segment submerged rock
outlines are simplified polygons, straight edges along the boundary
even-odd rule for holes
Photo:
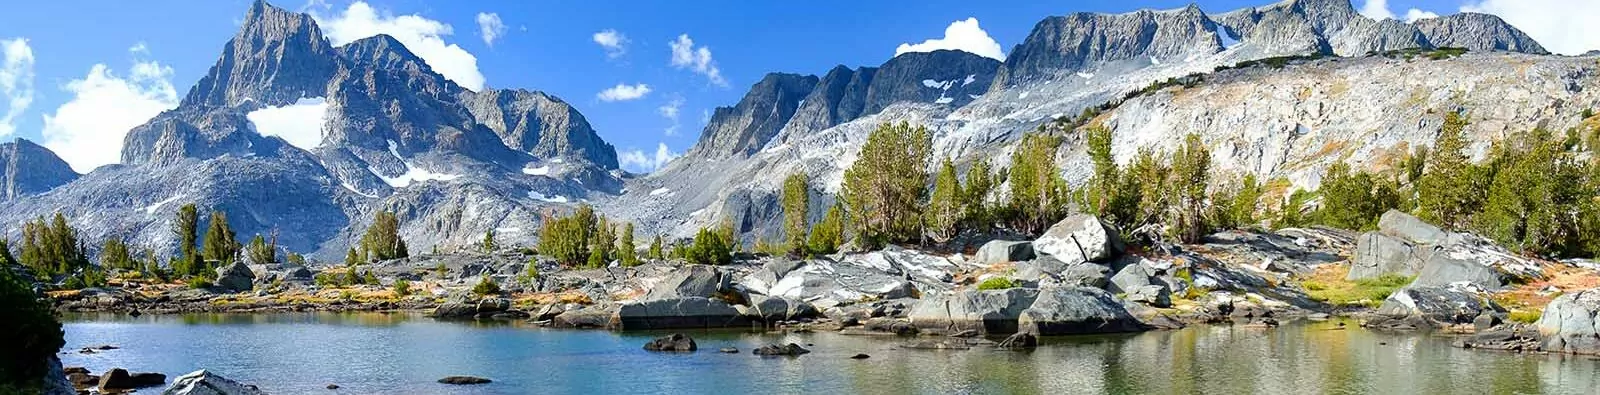
[[[996,348],[1009,349],[1027,349],[1037,347],[1038,343],[1037,337],[1030,333],[1026,332],[1019,332],[1008,337],[998,344]]]
[[[771,344],[762,346],[752,351],[752,354],[763,356],[797,356],[810,353],[810,351],[794,343],[789,343],[784,345],[779,345]]]
[[[684,352],[691,352],[697,350],[697,345],[693,338],[680,333],[674,333],[670,335],[652,340],[644,345],[643,349],[649,351]]]
[[[472,376],[448,376],[438,380],[437,383],[456,385],[474,385],[492,383],[490,379]]]

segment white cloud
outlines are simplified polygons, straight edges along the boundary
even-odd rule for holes
[[[592,37],[593,41],[604,48],[608,58],[616,58],[620,57],[626,53],[626,46],[631,42],[625,35],[613,29],[608,29],[594,33]]]
[[[597,94],[598,99],[606,102],[625,101],[639,99],[651,92],[651,88],[646,84],[640,83],[632,85],[622,84],[621,83],[611,88],[604,90]]]
[[[671,121],[671,125],[664,130],[665,135],[670,136],[676,135],[680,126],[679,117],[680,110],[684,102],[683,97],[677,97],[657,108],[658,113],[663,117]]]
[[[423,60],[435,71],[446,78],[468,89],[478,90],[483,87],[485,78],[478,68],[476,57],[458,45],[445,43],[443,37],[454,33],[450,25],[418,15],[404,15],[400,16],[380,15],[369,5],[361,0],[349,6],[343,13],[331,17],[323,16],[313,9],[311,13],[334,46],[381,34],[390,35]]]
[[[476,21],[479,27],[481,37],[486,44],[492,46],[494,41],[505,34],[506,28],[497,13],[479,13],[476,17]]]
[[[1549,51],[1562,54],[1575,55],[1600,48],[1600,24],[1593,21],[1596,15],[1600,15],[1600,1],[1588,0],[1483,0],[1469,3],[1460,8],[1464,12],[1475,12],[1495,14],[1526,33],[1539,42]]]
[[[309,150],[321,145],[323,135],[322,130],[329,105],[323,98],[302,98],[293,104],[280,107],[268,107],[249,112],[246,116],[258,133],[264,136],[277,136],[297,147]]]
[[[716,64],[708,47],[703,46],[697,47],[691,38],[686,34],[681,34],[677,39],[669,43],[671,50],[671,56],[670,65],[682,69],[689,69],[706,76],[712,84],[725,87],[728,85]]]
[[[1387,0],[1366,0],[1358,11],[1363,15],[1376,20],[1390,19],[1395,18],[1395,14],[1388,9]]]
[[[1413,8],[1408,10],[1403,19],[1408,23],[1414,22],[1421,19],[1439,18],[1439,15],[1433,12]]]
[[[658,143],[658,146],[653,155],[649,154],[637,149],[628,150],[619,153],[619,164],[626,170],[641,173],[648,173],[659,169],[681,154],[671,152],[665,143]]]
[[[122,145],[127,131],[146,122],[161,112],[177,107],[178,95],[170,80],[174,70],[157,62],[136,60],[126,78],[117,77],[105,64],[95,64],[84,78],[70,81],[61,88],[73,97],[52,113],[43,115],[43,144],[61,156],[76,172],[85,173],[103,165],[119,162]]]
[[[9,136],[15,132],[15,120],[32,104],[34,93],[33,85],[35,59],[26,39],[16,38],[14,39],[0,39],[0,93],[7,102],[5,111],[0,114],[0,137]]]
[[[970,17],[968,19],[953,22],[946,28],[943,38],[926,40],[918,44],[903,43],[897,47],[895,55],[911,52],[930,52],[943,49],[959,50],[1002,61],[1006,58],[999,43],[992,38],[980,27],[977,19]]]

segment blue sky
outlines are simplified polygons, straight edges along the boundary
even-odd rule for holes
[[[898,46],[944,38],[948,26],[959,36],[937,47],[955,47],[983,53],[994,44],[1008,53],[1042,17],[1080,11],[1123,12],[1141,8],[1177,8],[1190,2],[1170,0],[1037,2],[980,2],[968,0],[767,2],[763,1],[488,1],[368,0],[364,2],[285,0],[273,3],[284,8],[314,13],[335,44],[379,32],[396,34],[438,70],[464,85],[544,90],[572,102],[627,159],[630,170],[648,170],[693,145],[712,107],[733,105],[763,74],[774,71],[819,74],[836,65],[878,65],[894,55]],[[212,66],[249,6],[250,0],[204,1],[157,0],[136,2],[103,0],[91,2],[28,2],[12,4],[0,19],[0,110],[0,141],[22,136],[56,149],[81,172],[116,160],[123,132],[171,106]],[[1599,33],[1572,16],[1600,15],[1596,0],[1355,0],[1365,13],[1406,19],[1411,9],[1446,14],[1468,7],[1499,13],[1560,53],[1556,45],[1600,47]],[[1200,1],[1202,9],[1215,13],[1269,1]]]

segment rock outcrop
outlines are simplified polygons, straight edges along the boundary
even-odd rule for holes
[[[1579,354],[1600,355],[1600,288],[1570,293],[1557,297],[1544,308],[1543,314],[1535,324],[1540,335],[1544,337],[1542,348],[1547,351]]]
[[[0,185],[0,201],[8,201],[44,192],[77,179],[79,175],[64,161],[53,152],[28,140],[19,138],[13,142],[0,144]]]
[[[793,74],[771,73],[752,86],[738,104],[732,107],[719,107],[714,110],[696,145],[685,155],[711,160],[746,157],[761,150],[794,115],[799,103],[809,95],[818,83],[818,77]]]
[[[266,393],[251,385],[242,384],[205,370],[200,370],[176,378],[173,384],[163,391],[161,395],[265,395]]]
[[[1121,254],[1124,246],[1116,229],[1093,215],[1077,214],[1067,217],[1050,227],[1032,243],[1034,251],[1040,254],[1049,255],[1064,262],[1074,263],[1079,262],[1103,262]]]
[[[1450,326],[1471,324],[1479,317],[1486,314],[1504,316],[1506,310],[1491,300],[1483,290],[1470,285],[1458,285],[1452,286],[1408,286],[1397,291],[1388,297],[1374,314],[1377,316],[1363,324],[1374,328],[1396,330],[1436,329]]]
[[[997,335],[1021,332],[1027,332],[1042,336],[1140,331],[1147,329],[1108,293],[1100,289],[1083,287],[1054,287],[1042,289],[1016,288],[1004,290],[966,290],[926,297],[915,305],[909,315],[912,324],[922,333],[947,334],[970,332],[985,335]]]
[[[1436,47],[1450,47],[1465,48],[1476,51],[1505,51],[1538,54],[1545,54],[1549,52],[1525,33],[1496,16],[1488,14],[1465,12],[1434,18],[1419,19],[1411,23]]]

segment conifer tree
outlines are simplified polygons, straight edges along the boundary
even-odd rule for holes
[[[844,211],[840,204],[836,203],[825,214],[821,221],[816,224],[812,230],[808,243],[809,252],[814,255],[825,255],[837,252],[844,239],[845,224]]]
[[[263,235],[256,234],[245,248],[246,255],[250,257],[250,261],[257,263],[277,263],[276,250],[276,238],[275,234],[269,242]]]
[[[952,162],[947,158],[941,162],[934,184],[934,189],[925,216],[928,235],[938,242],[945,242],[954,237],[957,231],[957,226],[964,210],[962,206],[964,200],[962,196],[963,191],[956,174],[955,168]]]
[[[1206,194],[1209,183],[1210,161],[1210,152],[1200,139],[1199,135],[1191,133],[1186,136],[1183,144],[1174,155],[1169,190],[1173,195],[1169,200],[1176,208],[1176,215],[1172,223],[1177,236],[1182,242],[1191,243],[1199,241],[1202,236],[1210,230],[1205,218]]]
[[[128,247],[121,237],[110,237],[106,239],[101,250],[101,266],[105,268],[112,268],[126,270],[138,270],[139,266],[134,260]]]
[[[784,212],[785,252],[790,255],[799,256],[804,255],[806,248],[806,233],[808,224],[809,192],[808,182],[805,174],[796,172],[787,177],[784,183],[782,198],[782,207]]]
[[[655,260],[664,260],[666,257],[663,248],[663,237],[658,234],[653,237],[651,245],[649,246],[648,255],[649,258]]]
[[[238,256],[241,246],[236,239],[235,233],[231,228],[227,220],[226,214],[220,211],[213,211],[210,217],[209,225],[205,235],[202,253],[207,262],[214,261],[219,267],[233,263]]]
[[[484,253],[492,253],[496,250],[497,246],[495,239],[495,230],[490,229],[485,232],[484,238],[481,243],[480,247]]]
[[[191,203],[183,206],[178,210],[173,224],[172,230],[179,243],[179,255],[170,261],[175,276],[183,276],[195,275],[203,273],[203,267],[198,249],[198,210],[196,205]]]
[[[619,261],[625,266],[636,266],[640,263],[637,254],[634,236],[634,225],[630,222],[624,224],[617,251]]]
[[[1055,155],[1060,139],[1041,134],[1028,134],[1023,137],[1013,152],[1012,165],[1009,171],[1010,199],[1007,209],[1014,230],[1027,234],[1038,234],[1065,213],[1065,204],[1070,195],[1056,165]]]
[[[916,237],[920,228],[921,205],[927,193],[926,187],[928,175],[926,170],[931,152],[931,141],[927,130],[922,126],[913,127],[907,122],[896,124],[881,124],[870,134],[855,163],[845,172],[841,197],[849,210],[858,243],[868,248],[876,248],[888,243],[908,241]]]
[[[1469,162],[1466,152],[1467,142],[1463,134],[1468,122],[1466,116],[1456,111],[1450,111],[1445,116],[1439,135],[1431,152],[1426,160],[1418,189],[1418,214],[1422,219],[1449,229],[1462,229],[1466,224],[1469,216],[1482,206],[1481,196],[1486,194],[1486,189]]]
[[[399,222],[397,217],[393,212],[385,211],[375,212],[373,222],[364,234],[360,244],[365,256],[366,260],[388,260],[409,257],[409,252],[399,234]]]
[[[988,231],[992,225],[992,216],[988,201],[994,187],[995,181],[988,158],[979,158],[968,171],[966,175],[963,206],[965,210],[962,216],[965,226],[981,231]]]

